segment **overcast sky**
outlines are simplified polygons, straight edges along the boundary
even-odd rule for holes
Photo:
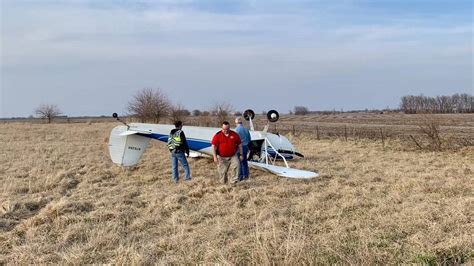
[[[37,106],[43,103],[57,104],[64,113],[71,116],[86,115],[108,115],[114,112],[124,113],[130,97],[143,88],[161,88],[174,102],[178,102],[190,109],[206,109],[216,102],[228,101],[238,110],[252,108],[256,111],[275,109],[285,113],[296,105],[307,106],[310,110],[355,109],[397,107],[401,96],[406,94],[449,95],[456,93],[473,93],[473,5],[471,0],[341,0],[289,1],[161,0],[154,1],[100,0],[39,1],[1,0],[1,62],[0,117],[29,116]]]

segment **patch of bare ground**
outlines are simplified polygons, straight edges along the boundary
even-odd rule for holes
[[[253,170],[251,179],[236,186],[225,186],[216,181],[215,165],[206,159],[189,160],[194,181],[176,185],[171,182],[168,154],[161,143],[153,142],[136,169],[121,169],[109,161],[106,140],[113,123],[43,125],[39,124],[7,123],[0,126],[0,141],[3,148],[0,152],[0,263],[22,264],[33,263],[146,263],[312,264],[347,263],[353,264],[410,263],[472,263],[474,254],[473,233],[474,154],[469,146],[458,151],[432,152],[402,149],[400,142],[387,140],[385,148],[372,141],[317,140],[311,135],[290,136],[296,147],[308,157],[291,163],[295,167],[318,171],[322,176],[311,180],[289,180]]]

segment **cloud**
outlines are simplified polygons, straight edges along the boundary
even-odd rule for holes
[[[179,101],[197,109],[216,100],[199,97],[199,93],[212,96],[212,91],[226,88],[230,92],[221,97],[240,100],[244,104],[263,105],[257,97],[268,98],[268,109],[273,103],[287,109],[303,100],[313,109],[340,107],[348,108],[383,107],[396,104],[399,96],[416,88],[427,94],[431,91],[443,91],[443,87],[472,91],[472,60],[472,20],[443,20],[444,14],[416,17],[394,16],[368,8],[363,10],[351,1],[295,2],[277,1],[270,4],[259,1],[234,2],[229,8],[212,2],[190,1],[86,1],[18,2],[6,1],[2,7],[2,98],[2,115],[27,114],[39,101],[58,100],[70,101],[67,94],[83,99],[83,105],[67,104],[69,113],[81,114],[91,110],[106,114],[106,109],[96,109],[104,99],[123,105],[134,90],[148,86],[163,86],[174,97],[179,97],[184,90],[194,89],[188,98]],[[380,96],[382,104],[352,97],[345,100],[338,99],[339,95],[355,90],[362,95],[372,95],[378,92],[381,85],[393,91]],[[33,99],[15,106],[8,102],[19,94],[32,91],[31,87],[41,87],[45,92],[44,96],[31,93]],[[238,94],[255,94],[248,100]],[[93,100],[80,90],[95,94]],[[310,96],[303,99],[297,94],[304,94]]]

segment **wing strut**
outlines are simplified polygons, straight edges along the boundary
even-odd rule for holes
[[[261,158],[259,162],[255,162],[249,161],[249,164],[254,168],[272,173],[283,177],[301,179],[308,179],[313,178],[319,176],[319,174],[314,172],[309,171],[290,168],[286,159],[272,144],[265,136],[264,143],[265,147],[264,148],[264,155],[263,153],[264,158]],[[285,167],[275,165],[277,158],[282,158],[284,162]],[[268,147],[271,147],[275,152],[275,156],[270,155],[268,151]]]

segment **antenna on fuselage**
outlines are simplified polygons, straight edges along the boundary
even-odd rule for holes
[[[114,118],[116,118],[116,120],[122,123],[126,126],[127,126],[127,130],[129,127],[129,125],[120,119],[117,113],[113,113],[112,116]]]

